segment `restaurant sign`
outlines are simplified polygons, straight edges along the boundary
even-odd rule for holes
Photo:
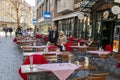
[[[51,12],[44,12],[44,19],[51,19]]]

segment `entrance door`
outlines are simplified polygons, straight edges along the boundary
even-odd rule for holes
[[[112,46],[113,42],[113,38],[114,32],[115,21],[105,21],[103,22],[102,33],[102,45],[104,49],[106,44],[111,44]]]

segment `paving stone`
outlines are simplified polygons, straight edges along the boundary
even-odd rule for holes
[[[0,70],[1,68],[0,73],[0,80],[21,80],[20,75],[19,77],[18,70],[19,68],[22,63],[22,57],[23,57],[18,47],[18,45],[16,45],[13,41],[12,42],[13,38],[7,38],[1,37],[0,40]]]

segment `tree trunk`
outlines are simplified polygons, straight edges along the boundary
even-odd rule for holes
[[[16,15],[17,21],[17,27],[21,26],[20,25],[19,20],[19,13],[18,15],[19,12],[17,7],[16,11]]]

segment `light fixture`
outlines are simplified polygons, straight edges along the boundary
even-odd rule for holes
[[[80,19],[84,19],[84,13],[82,12],[81,11],[78,15],[79,20]]]

